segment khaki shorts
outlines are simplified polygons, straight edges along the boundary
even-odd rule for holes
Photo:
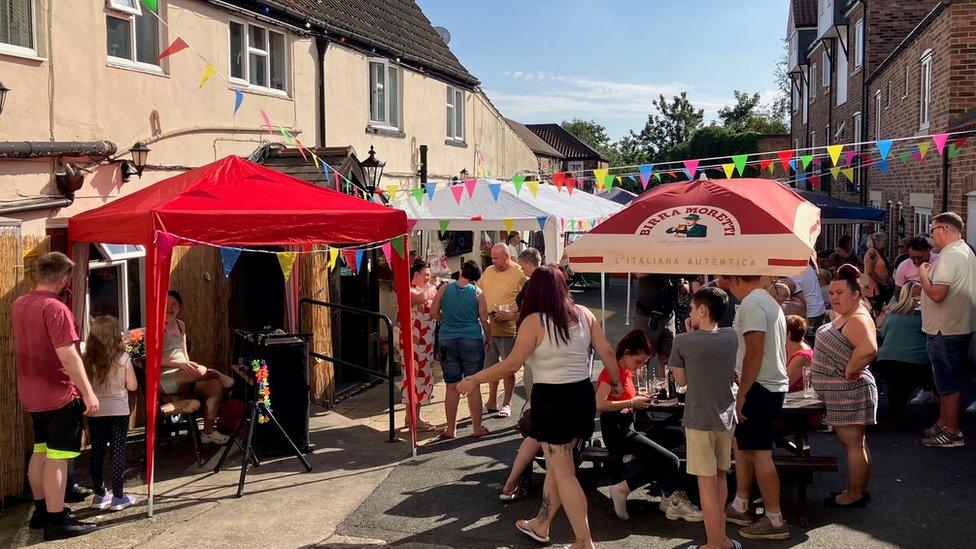
[[[731,466],[731,459],[733,431],[704,431],[686,428],[687,471],[689,475],[709,477],[714,476],[720,471],[728,472]]]

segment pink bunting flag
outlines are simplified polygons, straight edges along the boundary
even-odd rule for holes
[[[299,151],[303,159],[307,164],[308,160],[305,150],[305,149],[302,144],[301,141],[296,138],[294,140]]]
[[[450,190],[455,199],[456,203],[459,204],[464,191],[463,187],[459,185],[451,186]]]
[[[260,108],[259,107],[259,111],[264,123],[264,126],[268,129],[269,133],[273,135],[274,133],[273,129],[273,125],[269,116],[264,109]]]
[[[684,163],[685,168],[685,172],[687,176],[689,181],[694,180],[697,173],[698,169],[699,160],[686,160]]]
[[[407,229],[408,231],[412,231],[415,225],[417,224],[418,220],[414,219],[408,219],[407,222]]]
[[[157,57],[157,62],[167,57],[190,47],[182,38],[178,37],[173,42],[173,43],[160,53]]]
[[[161,259],[170,257],[173,249],[178,243],[180,239],[177,236],[167,232],[160,231],[156,231],[156,237],[155,241],[158,257]]]
[[[943,133],[941,134],[933,135],[932,138],[935,145],[939,154],[942,155],[949,137],[949,133]]]
[[[857,155],[857,150],[849,150],[844,152],[845,165],[851,166],[854,160]]]
[[[382,252],[385,258],[388,265],[392,265],[392,246],[390,242],[385,242],[381,247]]]
[[[477,180],[473,178],[468,179],[464,180],[463,184],[468,193],[469,198],[473,198],[473,194],[475,190],[477,184]]]

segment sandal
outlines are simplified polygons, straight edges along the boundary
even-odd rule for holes
[[[428,421],[424,420],[420,420],[418,423],[418,432],[431,432],[437,429],[435,425]],[[404,429],[411,430],[411,426],[408,422],[404,424]]]
[[[516,528],[525,535],[540,543],[549,543],[550,539],[548,536],[544,537],[540,536],[532,529],[527,520],[522,519],[515,522]]]
[[[508,493],[503,491],[499,496],[499,500],[507,503],[516,501],[523,498],[527,495],[527,490],[523,486],[519,485],[512,492]]]
[[[436,440],[448,440],[455,439],[457,434],[453,435],[448,435],[446,429],[445,429],[441,431],[441,432],[436,438]]]
[[[490,434],[490,430],[485,426],[481,426],[480,430],[474,432],[470,435],[472,438],[479,439]]]

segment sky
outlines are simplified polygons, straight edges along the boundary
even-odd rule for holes
[[[608,135],[614,140],[642,128],[651,109],[651,100],[663,93],[668,98],[685,90],[693,104],[705,110],[706,122],[715,119],[720,108],[732,102],[735,89],[771,97],[776,89],[774,78],[775,62],[782,52],[790,0],[417,0],[432,24],[445,27],[452,33],[450,47],[465,67],[481,81],[481,86],[504,115],[524,123],[559,122],[577,117],[594,120],[606,126]]]

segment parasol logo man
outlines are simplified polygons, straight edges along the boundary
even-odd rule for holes
[[[677,225],[666,230],[666,234],[673,234],[677,236],[684,236],[690,238],[706,238],[708,229],[706,225],[698,223],[701,218],[699,214],[691,213],[683,218],[685,222]]]

